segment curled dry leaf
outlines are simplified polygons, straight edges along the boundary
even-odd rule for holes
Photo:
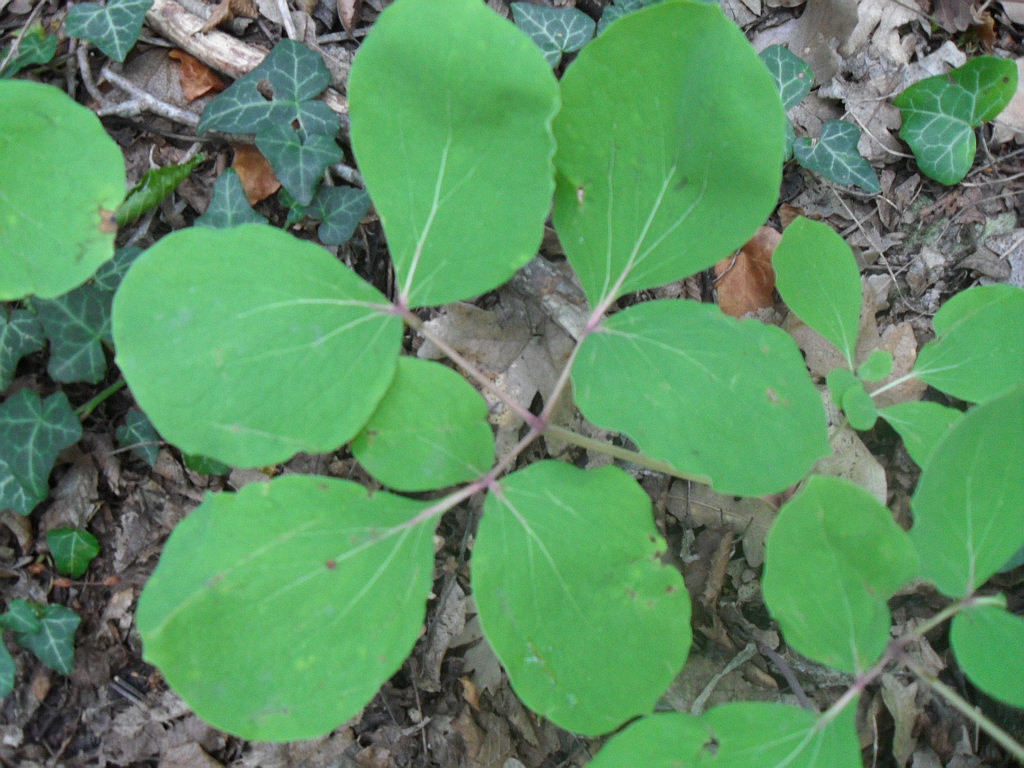
[[[362,4],[362,0],[337,0],[337,11],[339,19],[346,33],[351,35],[357,26],[359,21]]]
[[[724,259],[714,266],[719,304],[723,312],[734,317],[739,317],[749,312],[774,305],[775,275],[771,262],[772,255],[781,237],[781,233],[770,227],[762,226],[754,236],[732,257]]]
[[[231,20],[238,16],[249,18],[259,18],[259,13],[253,0],[220,0],[213,10],[209,18],[200,31],[205,34],[211,31],[223,23]]]
[[[179,61],[179,77],[185,98],[190,102],[207,94],[223,91],[226,87],[226,83],[212,70],[208,66],[189,54],[179,49],[173,49],[168,54],[169,58]]]
[[[270,196],[280,189],[281,185],[269,163],[254,145],[248,144],[232,144],[235,154],[232,166],[238,175],[250,205],[254,205]]]

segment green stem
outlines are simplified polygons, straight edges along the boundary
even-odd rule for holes
[[[125,378],[121,378],[112,384],[81,406],[74,411],[79,420],[84,421],[92,412],[97,407],[108,398],[126,386]]]

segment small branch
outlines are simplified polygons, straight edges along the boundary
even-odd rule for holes
[[[774,650],[763,643],[758,643],[757,646],[758,651],[772,662],[780,672],[786,681],[801,707],[812,711],[816,711],[796,677],[792,669],[785,659]]]
[[[194,113],[183,110],[159,99],[146,92],[127,79],[105,67],[101,71],[102,76],[116,86],[132,96],[131,100],[102,107],[96,113],[101,116],[116,115],[126,117],[134,116],[143,112],[149,112],[168,119],[194,128],[198,125],[199,119]]]
[[[284,28],[287,38],[291,40],[298,40],[299,38],[291,17],[291,12],[287,0],[276,0],[277,9],[282,19],[282,24]]]

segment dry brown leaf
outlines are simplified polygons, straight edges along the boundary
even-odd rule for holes
[[[209,93],[223,91],[226,87],[226,83],[208,66],[189,54],[179,49],[173,49],[168,54],[169,58],[179,61],[179,77],[185,97],[188,101],[192,101]]]
[[[238,174],[250,205],[254,205],[270,196],[280,189],[281,185],[269,163],[255,145],[245,144],[233,144],[234,160],[231,166]]]
[[[200,31],[204,34],[208,33],[221,24],[238,16],[255,19],[260,16],[253,0],[220,0],[213,10],[209,18]]]
[[[716,264],[714,269],[717,280],[718,303],[723,312],[734,317],[739,317],[753,311],[774,305],[775,274],[771,264],[772,255],[782,235],[772,227],[762,226],[754,236],[731,258],[724,259]]]
[[[932,15],[933,21],[949,33],[965,31],[971,24],[971,11],[970,4],[960,0],[934,0]]]
[[[994,121],[993,142],[1004,143],[1013,139],[1019,144],[1024,143],[1024,56],[1016,60],[1018,72],[1018,87],[1011,101],[997,117]]]
[[[342,26],[347,33],[351,35],[357,26],[360,18],[360,13],[362,5],[362,0],[337,0],[337,13]]]

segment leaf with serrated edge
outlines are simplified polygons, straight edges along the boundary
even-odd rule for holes
[[[810,65],[781,45],[772,45],[761,51],[760,57],[777,83],[784,108],[788,110],[799,104],[808,94],[813,84],[813,75]]]
[[[131,449],[132,454],[141,459],[151,466],[155,465],[159,455],[159,448],[160,436],[144,413],[137,409],[130,409],[125,417],[125,423],[117,428],[115,434],[119,446]]]
[[[943,392],[971,402],[981,402],[1024,382],[1024,355],[1019,353],[1024,347],[1024,290],[1010,285],[998,284],[971,288],[956,295],[940,308],[932,320],[936,338],[921,349],[913,369],[914,375]]]
[[[608,732],[635,715],[649,713],[684,663],[690,646],[689,600],[679,572],[661,563],[666,544],[653,525],[650,499],[631,476],[613,465],[589,472],[557,461],[543,461],[503,478],[486,500],[473,555],[472,585],[481,624],[516,693],[529,708],[563,728],[592,736]]]
[[[553,140],[549,123],[558,105],[558,83],[535,45],[520,31],[476,0],[402,0],[383,11],[355,58],[348,85],[353,148],[359,167],[383,224],[394,264],[399,300],[414,306],[441,304],[470,298],[504,283],[537,252],[551,200]],[[480,66],[481,54],[502,50],[502,67]]]
[[[901,586],[917,575],[915,552],[906,533],[895,524],[889,511],[865,490],[837,477],[812,476],[802,491],[783,506],[767,538],[763,589],[765,601],[789,645],[807,657],[849,673],[863,672],[880,656],[888,642],[891,619],[886,600]]]
[[[946,595],[957,598],[969,596],[1003,566],[1024,543],[1024,487],[1020,472],[1024,462],[1024,441],[1021,436],[1024,419],[1024,388],[1019,387],[997,398],[978,405],[958,420],[930,455],[911,502],[914,522],[910,535],[922,563],[922,577],[931,581]]]
[[[924,468],[933,450],[963,415],[961,411],[934,402],[922,401],[913,401],[893,405],[881,410],[880,414],[900,436],[908,453],[918,466]]]
[[[45,335],[42,326],[33,314],[23,309],[15,309],[8,314],[8,309],[0,306],[0,391],[6,390],[10,386],[18,363],[25,356],[41,349],[45,342]]]
[[[218,228],[226,228],[247,224],[267,224],[267,220],[253,209],[249,203],[237,173],[228,167],[215,182],[211,200],[206,212],[196,220],[195,225],[199,227]]]
[[[572,375],[576,400],[586,419],[604,428],[624,432],[647,454],[693,476],[709,478],[718,492],[739,495],[761,495],[780,491],[803,478],[817,459],[829,452],[824,407],[793,339],[779,328],[727,317],[714,305],[664,299],[636,305],[609,318],[582,343]],[[783,437],[799,435],[799,440]]]
[[[97,3],[88,2],[73,4],[67,15],[65,23],[68,35],[88,40],[109,56],[119,62],[123,62],[128,53],[138,40],[145,16],[153,4],[153,0],[109,0],[104,8]]]
[[[872,194],[876,194],[882,190],[877,174],[865,158],[861,156],[857,148],[860,137],[860,130],[850,123],[838,120],[830,120],[824,124],[820,137],[815,141],[805,137],[795,140],[793,148],[796,159],[802,166],[818,173],[830,180],[842,185],[855,185]]]
[[[53,299],[32,301],[31,305],[36,311],[50,341],[50,355],[46,371],[55,381],[97,383],[103,379],[107,369],[104,342],[110,342],[110,308],[113,294],[94,285],[88,284]]]
[[[772,258],[777,288],[784,301],[797,316],[838,348],[852,370],[858,330],[861,301],[861,287],[859,270],[851,249],[837,233],[826,224],[798,216],[785,230]]]
[[[550,66],[556,67],[561,60],[562,54],[576,51],[583,47],[595,34],[596,24],[589,16],[575,8],[553,8],[526,2],[513,2],[511,7],[516,25],[521,29],[538,45]]]
[[[692,3],[664,3],[625,16],[583,49],[562,78],[562,107],[553,125],[557,142],[554,220],[561,242],[592,306],[603,307],[625,293],[668,283],[704,269],[743,245],[765,220],[777,202],[784,142],[785,116],[775,83],[742,33],[716,6]]]
[[[428,504],[376,490],[372,495],[355,483],[322,477],[293,475],[245,487],[237,494],[212,494],[175,529],[138,603],[137,620],[146,659],[159,667],[169,683],[199,715],[216,727],[251,740],[286,741],[319,737],[360,712],[402,663],[420,634],[433,573],[433,522],[413,523]]]
[[[959,666],[973,683],[987,694],[1015,707],[1024,707],[1024,618],[1007,612],[1004,607],[989,605],[972,607],[955,616],[951,625],[950,638]]]
[[[73,413],[66,395],[61,391],[41,400],[38,394],[28,389],[22,389],[0,404],[0,427],[5,439],[0,442],[0,509],[11,509],[21,515],[27,515],[47,497],[49,475],[60,452],[80,439],[82,432],[80,423]]]
[[[93,558],[99,553],[99,543],[95,536],[84,529],[66,527],[49,530],[46,535],[47,543],[58,571],[73,578],[79,578],[84,574]]]
[[[1009,102],[1017,88],[1017,69],[1014,61],[983,55],[946,74],[927,78],[910,86],[893,100],[893,104],[901,110],[904,122],[899,135],[911,147],[922,171],[930,177],[946,185],[956,184],[963,179],[972,165],[976,151],[975,128],[996,117]]]
[[[61,605],[48,605],[41,611],[39,631],[32,633],[20,633],[16,635],[18,643],[32,652],[49,668],[66,675],[70,675],[73,669],[74,635],[81,619],[75,612]]]
[[[188,452],[208,456],[236,466],[263,466],[282,461],[300,451],[322,454],[353,438],[373,411],[393,377],[401,342],[401,320],[389,313],[387,299],[319,246],[263,225],[246,225],[230,229],[191,228],[167,235],[136,260],[115,296],[113,322],[117,361],[137,401],[163,437]]]

